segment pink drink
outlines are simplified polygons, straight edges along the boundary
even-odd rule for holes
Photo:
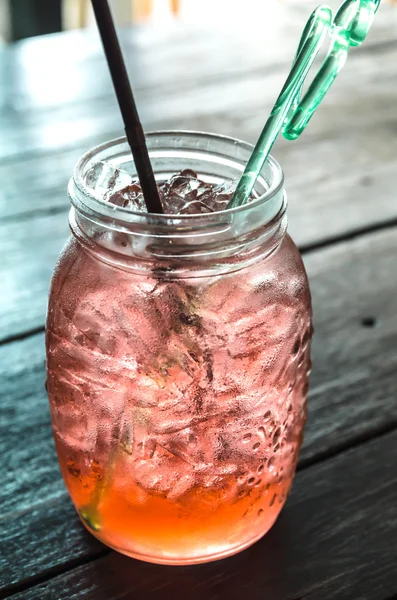
[[[108,195],[108,203],[84,205],[77,173],[70,193],[76,209],[70,220],[74,234],[62,254],[52,282],[47,329],[48,387],[56,446],[65,483],[82,521],[99,539],[119,551],[144,560],[172,564],[196,563],[227,556],[247,547],[269,530],[281,510],[292,482],[302,438],[310,361],[311,316],[310,297],[305,271],[297,249],[285,231],[284,206],[278,180],[282,173],[273,161],[267,167],[268,197],[232,214],[210,212],[220,180],[208,183],[206,204],[210,210],[190,219],[158,217],[153,224],[147,216],[131,217],[126,209],[116,209],[117,219],[110,223],[110,203],[121,196]],[[215,153],[239,164],[230,139],[180,133],[191,167],[194,150],[199,156],[194,165],[203,181],[209,174],[197,143],[208,137]],[[167,134],[157,134],[172,158],[175,149]],[[90,165],[84,158],[78,168],[86,174]],[[250,149],[241,143],[241,162]],[[100,149],[96,153],[118,149],[117,145]],[[257,196],[264,194],[258,183]]]

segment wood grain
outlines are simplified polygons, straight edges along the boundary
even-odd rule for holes
[[[240,23],[229,23],[210,21],[203,25],[177,21],[155,27],[137,26],[118,31],[129,71],[135,91],[151,88],[174,88],[176,80],[188,88],[197,87],[210,80],[219,81],[232,77],[237,78],[251,71],[262,71],[272,65],[277,68],[281,65],[289,66],[292,61],[303,26],[316,2],[312,0],[304,6],[285,6],[281,3],[274,6],[271,17],[266,20],[251,19],[249,28],[242,27]],[[91,101],[100,96],[113,94],[99,38],[95,30],[76,31],[27,40],[15,45],[0,47],[0,114],[8,114],[21,117],[25,114],[59,108],[68,103]],[[374,46],[395,41],[394,23],[395,10],[383,5],[361,52],[369,51]],[[340,0],[331,0],[330,4],[338,5]]]
[[[179,599],[187,596],[193,600],[229,598],[235,600],[245,597],[260,600],[267,598],[274,600],[359,600],[385,600],[397,591],[397,548],[395,542],[397,534],[397,476],[394,453],[397,442],[397,431],[357,448],[297,475],[291,496],[279,520],[271,531],[253,547],[230,559],[196,567],[161,567],[132,560],[115,553],[80,567],[14,596],[14,600],[125,600],[133,598],[148,600],[160,597],[166,600]]]
[[[313,347],[314,368],[309,406],[309,417],[300,466],[306,466],[373,436],[397,426],[397,357],[395,350],[397,339],[397,325],[394,300],[397,290],[397,283],[394,276],[397,247],[397,228],[360,237],[355,240],[307,254],[305,260],[311,283],[316,331]],[[77,555],[85,559],[98,550],[84,535],[62,486],[51,437],[47,402],[44,389],[43,336],[38,335],[0,347],[0,374],[4,382],[0,394],[1,419],[0,454],[5,456],[3,487],[0,492],[2,530],[1,537],[5,548],[9,549],[0,562],[0,581],[3,586],[45,573],[54,568],[65,568]],[[53,520],[68,523],[69,543],[65,544],[63,535],[52,528]],[[41,552],[31,531],[40,531],[43,545],[51,543],[51,554]],[[371,318],[375,319],[374,327],[367,326]]]

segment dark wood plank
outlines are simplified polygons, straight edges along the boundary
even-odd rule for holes
[[[230,559],[198,567],[171,568],[141,563],[114,553],[14,596],[15,600],[125,600],[132,598],[147,600],[161,596],[164,600],[178,599],[187,595],[193,600],[249,597],[253,599],[292,600],[385,600],[397,593],[397,572],[395,568],[397,557],[397,472],[395,468],[395,449],[397,442],[397,431],[357,448],[297,475],[292,494],[279,520],[269,534],[250,549]]]
[[[22,334],[28,330],[43,326],[46,307],[46,298],[48,291],[49,283],[56,258],[68,236],[67,215],[48,215],[30,221],[9,223],[0,227],[0,251],[2,258],[2,277],[0,281],[0,340],[16,334]]]
[[[20,40],[29,37],[38,36],[62,31],[62,5],[61,0],[12,0],[9,4],[11,27],[11,41]]]
[[[0,455],[5,468],[3,473],[2,488],[0,492],[0,522],[13,512],[24,514],[33,506],[47,501],[51,502],[65,493],[56,461],[56,454],[51,434],[48,404],[44,387],[45,378],[44,367],[44,335],[40,334],[0,347],[0,377],[2,384],[0,392],[1,403],[0,416]]]
[[[395,396],[397,385],[397,325],[394,299],[396,295],[395,260],[397,249],[397,229],[393,228],[308,254],[305,258],[312,289],[316,333],[313,346],[314,367],[309,405],[309,417],[300,466],[306,466],[372,436],[397,426],[397,407]],[[43,350],[43,335],[38,335],[0,347],[0,373],[4,382],[0,392],[1,422],[0,439],[0,454],[5,456],[3,485],[0,492],[3,543],[8,552],[4,553],[0,581],[3,586],[42,574],[53,568],[61,568],[73,561],[78,546],[80,558],[86,558],[99,549],[85,544],[77,518],[73,518],[73,510],[62,486],[51,437],[48,411],[44,388]],[[65,545],[62,534],[52,530],[54,514],[56,522],[64,521],[70,523],[69,542]],[[30,531],[40,531],[43,547],[48,547],[46,539],[51,539],[51,555],[41,551]],[[372,322],[369,317],[375,318],[374,327],[368,327]],[[22,514],[24,526],[19,526]]]
[[[3,584],[0,588],[0,599],[8,596],[7,587],[14,582],[26,577],[25,584],[29,585],[29,579],[33,583],[37,574],[45,575],[52,572],[56,566],[63,566],[59,571],[78,565],[84,561],[105,555],[108,550],[97,540],[88,534],[84,528],[76,521],[76,514],[65,492],[48,500],[44,503],[34,504],[16,513],[12,519],[8,516],[6,521],[0,520],[2,550],[0,561]],[[15,557],[15,562],[7,560],[7,555]],[[55,561],[52,555],[54,548],[57,556]],[[22,565],[21,560],[23,558],[23,571],[20,570]],[[47,447],[49,441],[47,437]]]

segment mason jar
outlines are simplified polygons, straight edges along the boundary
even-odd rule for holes
[[[108,163],[136,177],[130,150],[125,139],[118,139],[92,149],[78,162],[69,186],[71,235],[56,266],[50,290],[47,324],[47,383],[55,442],[65,485],[85,527],[108,546],[138,559],[167,564],[193,564],[222,558],[244,549],[263,536],[274,523],[286,499],[294,475],[304,427],[310,363],[311,303],[307,277],[299,252],[287,232],[286,201],[281,168],[273,158],[267,160],[255,187],[255,200],[239,208],[198,215],[148,214],[109,204],[94,176],[99,164]],[[192,132],[154,132],[146,137],[156,179],[160,184],[182,169],[193,169],[204,182],[217,183],[239,179],[252,150],[250,145],[228,137]]]

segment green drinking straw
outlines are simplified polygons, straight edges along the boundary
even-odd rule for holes
[[[360,45],[366,37],[381,0],[345,0],[333,18],[331,8],[323,5],[317,8],[310,17],[303,31],[291,70],[267,121],[229,204],[227,208],[239,207],[248,201],[257,179],[275,141],[281,131],[287,140],[295,140],[302,132],[346,61],[348,51],[350,47]],[[328,33],[331,39],[330,49],[322,65],[303,98],[301,99],[302,87],[324,39]]]

